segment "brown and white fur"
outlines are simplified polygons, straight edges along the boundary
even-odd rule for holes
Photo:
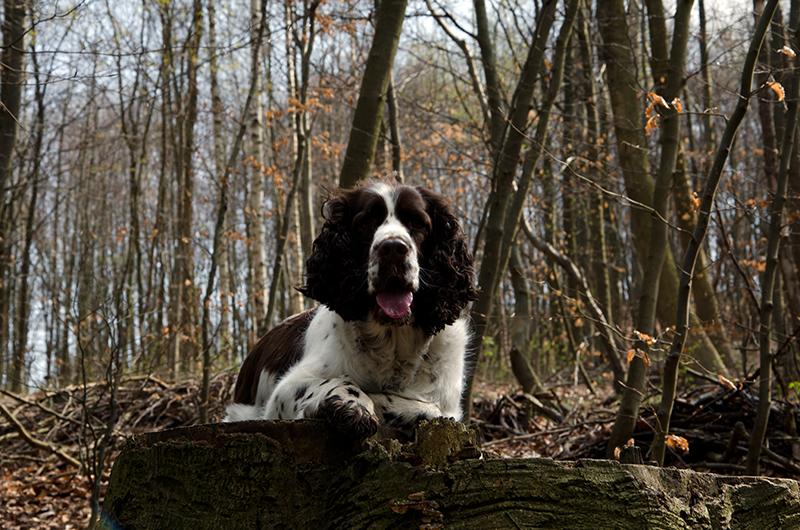
[[[465,356],[470,334],[467,319],[461,313],[476,296],[472,258],[466,239],[453,210],[443,196],[426,189],[378,181],[360,189],[340,191],[323,205],[324,226],[307,261],[307,281],[300,291],[322,305],[290,318],[269,331],[255,346],[242,365],[225,420],[325,418],[340,430],[353,436],[367,436],[375,432],[379,424],[410,433],[419,421],[441,416],[461,419],[460,399],[465,372]]]

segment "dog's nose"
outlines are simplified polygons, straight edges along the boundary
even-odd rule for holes
[[[378,248],[378,256],[384,261],[392,263],[399,263],[404,261],[409,251],[409,247],[400,239],[388,239],[380,244]]]

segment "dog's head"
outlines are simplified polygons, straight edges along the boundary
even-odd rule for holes
[[[313,251],[307,262],[306,284],[299,291],[330,308],[347,321],[364,319],[371,315],[380,323],[388,325],[402,325],[412,323],[432,335],[457,320],[468,303],[477,298],[473,262],[467,241],[453,209],[443,196],[424,188],[379,182],[355,189],[340,191],[326,201],[323,207],[324,225],[313,246]]]

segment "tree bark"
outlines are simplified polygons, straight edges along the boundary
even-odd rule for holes
[[[786,530],[800,528],[800,484],[793,480],[731,477],[599,460],[558,462],[548,459],[478,459],[480,452],[469,432],[450,423],[432,422],[419,428],[416,450],[380,436],[363,443],[345,440],[325,423],[305,420],[277,422],[247,422],[205,425],[133,436],[115,462],[104,506],[106,514],[127,530],[173,529],[180,530],[275,528],[355,529],[441,527],[450,529],[529,528],[556,530],[596,527],[637,530],[643,528],[699,530]]]

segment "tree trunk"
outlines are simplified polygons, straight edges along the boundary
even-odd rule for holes
[[[27,2],[20,0],[4,0],[4,18],[2,26],[3,44],[0,62],[3,66],[0,70],[0,136],[0,208],[5,204],[7,191],[9,187],[11,166],[18,137],[18,123],[21,118],[20,113],[22,89],[25,75],[24,60],[25,55],[26,13]],[[5,246],[7,242],[7,233],[0,231],[1,242]]]
[[[702,87],[702,106],[703,140],[703,158],[704,160],[712,154],[715,142],[715,137],[712,119],[713,119],[712,112],[706,112],[712,110],[712,86],[710,74],[708,67],[709,63],[708,48],[708,36],[706,30],[705,0],[698,0],[699,34],[699,42],[701,63],[700,64],[700,78],[703,82]]]
[[[716,530],[787,530],[800,528],[800,484],[793,480],[731,477],[600,460],[558,462],[548,459],[478,459],[480,451],[471,432],[450,422],[433,421],[418,428],[416,450],[390,439],[376,437],[364,443],[345,440],[325,423],[311,420],[275,422],[247,422],[205,425],[133,436],[114,464],[104,506],[106,514],[127,530],[184,529],[312,528],[316,529],[439,528],[455,529],[528,528],[559,530],[582,528]]]
[[[291,184],[282,217],[279,216],[278,233],[269,292],[266,323],[271,325],[275,317],[277,300],[282,281],[290,285],[293,280],[290,274],[293,270],[283,266],[284,259],[287,259],[287,245],[292,244],[288,241],[291,228],[297,230],[298,224],[297,212],[300,183],[305,173],[310,180],[310,169],[308,155],[308,118],[296,114],[294,118],[294,129],[297,138],[295,160]],[[315,1],[307,5],[304,15],[303,32],[307,32],[308,36],[301,48],[302,55],[301,64],[302,73],[300,86],[295,88],[299,107],[306,107],[310,61],[310,55],[313,48],[313,35],[315,31],[316,10],[320,3]],[[287,27],[295,27],[290,3],[286,4]],[[290,64],[293,64],[293,49],[286,48]],[[295,309],[300,309],[301,298],[295,298]],[[296,255],[301,253],[300,245],[295,245]],[[259,329],[259,335],[266,333],[267,329]],[[290,80],[295,75],[292,68],[289,75]],[[297,36],[294,41],[303,41],[302,36]],[[305,109],[297,109],[297,112],[305,113]],[[299,267],[299,262],[295,268]]]
[[[356,183],[369,177],[375,157],[387,92],[405,14],[407,0],[383,0],[378,10],[373,41],[367,60],[345,155],[338,184],[343,188],[352,188]]]
[[[2,52],[0,56],[0,119],[0,299],[7,300],[11,296],[6,275],[9,264],[11,221],[13,213],[13,204],[6,204],[7,196],[11,181],[11,168],[18,137],[18,122],[20,118],[21,98],[25,74],[24,70],[26,10],[27,2],[20,0],[4,0],[4,18],[2,26],[3,40]],[[0,320],[3,324],[2,328],[6,330],[10,321],[8,313],[9,304],[0,304]],[[4,346],[8,335],[6,331],[0,331],[0,349]],[[20,381],[15,376],[12,382],[12,391],[19,390]]]
[[[502,95],[500,88],[500,79],[497,70],[494,46],[485,4],[485,0],[473,0],[476,20],[477,39],[481,54],[481,60],[483,65],[489,121],[486,125],[489,131],[488,140],[490,155],[495,158],[502,142],[503,130],[505,126],[505,118],[503,114]]]
[[[247,181],[247,210],[245,216],[249,238],[247,248],[247,252],[251,274],[249,287],[252,292],[253,314],[254,318],[253,329],[259,337],[268,325],[266,321],[267,309],[267,288],[268,282],[265,234],[264,187],[265,183],[263,110],[262,99],[260,60],[256,64],[257,71],[253,73],[257,85],[250,118],[250,144],[249,177]],[[250,0],[250,31],[251,47],[256,41],[260,25],[261,2],[267,0]]]
[[[646,150],[641,147],[647,144],[642,123],[641,98],[636,88],[639,84],[630,67],[635,64],[631,49],[623,0],[609,0],[597,3],[597,19],[603,42],[602,52],[604,56],[618,153],[627,195],[634,203],[630,216],[640,261],[645,264],[649,250],[652,219],[648,207],[652,207],[654,182],[650,176],[650,167]],[[667,245],[663,262],[670,265],[662,268],[658,283],[657,316],[667,327],[674,324],[677,305],[678,277],[671,250]],[[715,348],[701,336],[696,353],[698,360],[706,369],[715,370],[727,376],[727,371]]]
[[[683,259],[678,297],[679,302],[676,320],[675,336],[671,345],[664,368],[663,391],[657,414],[658,422],[653,451],[654,457],[659,463],[663,463],[666,441],[676,389],[679,362],[684,351],[690,324],[689,306],[692,278],[694,274],[697,258],[707,232],[710,216],[720,179],[738,128],[746,113],[751,95],[752,80],[758,54],[771,19],[777,6],[778,0],[772,0],[762,16],[751,40],[747,56],[742,69],[739,97],[737,104],[727,123],[704,189],[700,206],[697,225]],[[785,161],[787,171],[789,157]]]
[[[297,158],[295,164],[300,173],[298,194],[297,237],[294,245],[295,263],[294,284],[299,285],[303,283],[302,278],[305,257],[310,256],[314,237],[316,212],[314,208],[312,178],[313,174],[311,140],[311,114],[308,104],[308,94],[310,78],[311,58],[314,48],[316,33],[316,10],[319,4],[319,0],[305,0],[302,30],[302,34],[296,39],[301,51],[299,92],[297,98],[300,103],[295,119],[297,124],[298,138]],[[290,288],[290,295],[299,312],[303,310],[303,296],[293,288]]]
[[[41,157],[37,155],[42,152],[42,148],[45,131],[45,95],[47,84],[41,84],[35,39],[31,45],[31,54],[35,84],[34,97],[37,107],[35,120],[33,148],[33,166],[29,179],[31,193],[27,211],[24,232],[24,243],[20,259],[18,299],[16,305],[16,315],[14,327],[15,335],[11,385],[12,392],[19,392],[25,385],[25,357],[28,341],[30,308],[31,304],[30,294],[31,284],[29,277],[31,265],[31,252],[34,236],[34,225],[38,195],[41,164]]]
[[[698,249],[696,272],[692,282],[695,309],[706,333],[725,362],[727,366],[732,368],[737,359],[737,355],[731,343],[726,330],[724,320],[719,309],[719,304],[711,275],[712,269],[704,245]],[[684,252],[688,247],[693,232],[697,223],[697,215],[694,208],[694,197],[692,185],[686,170],[684,155],[681,151],[675,173],[672,192],[675,205],[675,214],[678,226],[684,231],[680,234]]]
[[[576,0],[567,0],[567,12],[558,36],[547,93],[538,112],[535,138],[526,154],[518,184],[516,178],[523,143],[527,138],[528,121],[536,82],[543,64],[544,52],[554,20],[557,1],[551,0],[544,5],[537,18],[536,29],[515,92],[506,135],[493,170],[492,191],[489,200],[485,242],[478,280],[481,291],[472,309],[474,332],[469,348],[473,357],[467,362],[474,362],[487,330],[488,316],[493,312],[494,296],[506,269],[512,245],[518,229],[524,204],[548,134],[550,114],[562,82],[565,59],[578,4]],[[470,373],[467,377],[462,398],[462,406],[467,418],[471,410],[471,396],[474,374]]]
[[[681,117],[675,103],[671,103],[667,109],[658,109],[663,121],[661,133],[661,157],[653,195],[653,206],[654,214],[651,225],[650,244],[644,275],[641,295],[636,322],[637,330],[651,337],[656,335],[655,325],[659,280],[662,270],[665,266],[666,250],[669,246],[668,227],[670,191],[677,161],[680,141]],[[660,95],[671,102],[678,98],[685,79],[685,68],[692,0],[677,0],[675,23],[664,92]],[[618,414],[608,449],[620,446],[632,436],[636,418],[631,425],[628,415]],[[623,400],[635,400],[637,409],[646,387],[629,385],[623,395]],[[649,353],[650,340],[638,340],[634,347]],[[651,0],[648,5],[656,6],[663,18],[663,8],[660,0]],[[657,441],[666,434],[663,425],[656,425]],[[663,465],[663,454],[655,454],[655,460]],[[672,262],[666,262],[666,268],[672,267]]]
[[[403,155],[402,140],[400,134],[400,130],[396,89],[393,76],[390,76],[387,95],[387,103],[389,111],[388,122],[391,137],[392,169],[395,173],[395,179],[402,184],[405,180],[403,165]]]
[[[525,272],[524,263],[517,243],[512,249],[511,260],[509,268],[515,299],[514,314],[511,326],[511,336],[512,346],[509,353],[512,371],[523,391],[527,393],[542,392],[544,389],[537,374],[532,368],[530,360],[532,316],[532,295]]]
[[[764,442],[771,404],[772,370],[773,299],[775,279],[778,272],[778,259],[784,219],[784,207],[787,197],[789,167],[791,159],[798,119],[798,100],[800,96],[800,74],[795,70],[792,79],[792,86],[789,98],[785,126],[785,133],[782,145],[780,165],[776,178],[776,189],[768,210],[770,217],[768,233],[768,245],[765,258],[765,269],[761,278],[762,296],[760,310],[760,322],[758,335],[760,358],[759,383],[759,401],[757,415],[750,439],[746,464],[746,470],[749,475],[758,475],[761,450]],[[765,20],[770,21],[777,7],[777,0],[771,0],[761,16],[762,20],[758,26],[760,30]],[[791,27],[797,29],[797,0],[793,0]],[[795,47],[800,43],[800,39],[795,34],[793,43]]]
[[[180,153],[182,159],[179,191],[180,214],[177,220],[179,235],[177,250],[181,267],[180,273],[182,316],[180,320],[181,327],[188,340],[181,341],[181,355],[184,366],[188,368],[197,360],[198,346],[197,334],[198,316],[198,291],[195,285],[194,275],[192,233],[194,184],[193,158],[194,154],[194,129],[198,114],[198,81],[199,51],[202,35],[203,6],[201,0],[193,0],[191,24],[191,36],[186,54],[187,93],[184,102],[185,119],[181,117],[182,131]]]
[[[580,55],[581,79],[585,101],[584,105],[587,119],[587,142],[590,147],[588,159],[598,168],[590,174],[594,181],[598,181],[603,172],[604,164],[600,142],[602,142],[601,125],[598,108],[599,103],[594,74],[594,59],[589,28],[591,18],[589,9],[584,5],[581,10],[581,17],[576,23],[576,33],[578,40]],[[591,268],[595,295],[609,325],[613,327],[613,315],[606,235],[605,210],[605,199],[599,189],[592,189],[589,193],[589,224],[591,244]]]
[[[218,79],[216,32],[216,17],[215,0],[209,0],[207,5],[209,22],[208,27],[210,52],[209,63],[212,115],[212,131],[213,135],[215,168],[219,192],[219,201],[222,202],[222,195],[227,193],[226,189],[228,181],[228,169],[225,158],[222,116],[223,111]],[[218,260],[220,300],[219,306],[220,318],[217,341],[223,364],[227,366],[232,363],[231,354],[231,304],[229,292],[231,291],[230,272],[227,249],[229,242],[227,216],[223,216]]]

